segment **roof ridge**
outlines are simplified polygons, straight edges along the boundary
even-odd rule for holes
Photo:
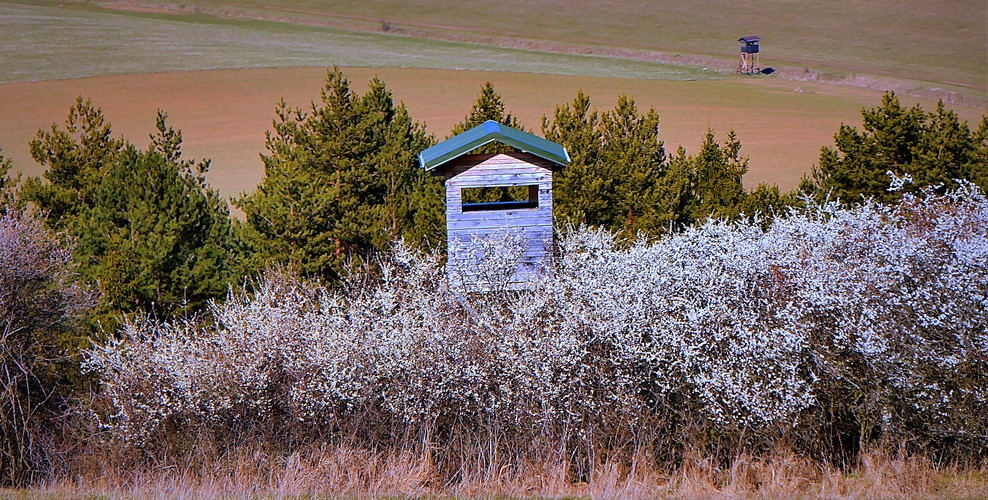
[[[443,141],[419,153],[420,164],[425,170],[430,170],[491,142],[497,141],[562,165],[570,161],[569,155],[565,148],[561,145],[530,133],[510,127],[492,120],[488,120],[483,123],[471,129]]]

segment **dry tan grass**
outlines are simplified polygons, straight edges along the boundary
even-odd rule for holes
[[[601,462],[584,478],[574,478],[566,460],[550,460],[519,463],[493,459],[480,449],[473,460],[465,459],[452,475],[443,472],[425,454],[406,450],[374,452],[345,445],[324,445],[286,455],[246,447],[220,457],[208,458],[208,451],[181,464],[135,467],[107,467],[95,457],[90,457],[78,472],[53,481],[30,494],[76,497],[95,496],[110,498],[249,498],[347,497],[564,498],[840,498],[988,498],[988,467],[964,470],[953,467],[936,468],[924,457],[897,457],[880,451],[862,455],[859,465],[847,471],[789,453],[772,453],[762,457],[740,454],[728,465],[691,451],[675,470],[660,470],[646,452]]]

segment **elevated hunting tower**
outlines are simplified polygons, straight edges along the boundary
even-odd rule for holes
[[[737,39],[740,43],[740,58],[737,69],[737,74],[760,74],[759,57],[760,48],[759,46],[760,36],[747,36]]]
[[[447,241],[448,256],[447,269],[451,281],[476,290],[484,288],[487,277],[480,276],[485,257],[485,239],[509,237],[520,244],[520,261],[507,280],[509,288],[526,288],[533,278],[542,273],[551,253],[553,239],[552,210],[552,175],[571,159],[564,147],[540,137],[491,121],[487,122],[422,151],[419,156],[421,167],[445,179]],[[512,188],[516,199],[509,201],[479,202],[477,194],[488,188]],[[494,141],[517,148],[518,152],[495,154],[467,154]]]

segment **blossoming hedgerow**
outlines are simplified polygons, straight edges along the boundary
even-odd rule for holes
[[[145,447],[170,424],[202,429],[284,422],[303,430],[362,433],[387,429],[496,429],[513,436],[587,436],[605,428],[638,433],[652,415],[673,411],[727,432],[792,431],[817,413],[845,411],[865,435],[947,441],[984,447],[988,409],[986,310],[988,306],[988,201],[975,187],[965,186],[944,196],[928,192],[890,206],[867,203],[849,210],[836,204],[814,205],[778,218],[766,232],[756,223],[713,221],[652,242],[642,239],[620,247],[609,232],[587,228],[569,230],[561,238],[555,270],[528,292],[515,292],[491,282],[490,293],[467,294],[450,287],[438,256],[418,253],[399,243],[385,260],[380,281],[333,291],[274,272],[265,276],[254,293],[231,293],[228,302],[211,305],[215,322],[206,325],[168,324],[142,319],[129,322],[119,338],[88,351],[88,367],[98,374],[114,411],[103,423],[117,435]],[[505,273],[484,271],[497,279]]]

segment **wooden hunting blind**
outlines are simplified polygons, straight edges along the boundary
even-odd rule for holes
[[[740,59],[738,64],[737,73],[742,74],[756,74],[760,73],[759,61],[760,45],[759,47],[760,36],[746,36],[738,39],[740,46]]]
[[[485,239],[510,237],[519,243],[520,260],[508,280],[510,288],[526,288],[533,278],[543,273],[551,252],[553,239],[552,196],[552,175],[570,160],[564,146],[490,120],[476,127],[446,140],[421,152],[419,158],[422,167],[445,180],[447,243],[448,256],[447,267],[451,281],[473,289],[484,288],[484,277],[477,275],[485,257]],[[469,190],[512,188],[523,193],[521,199],[495,202],[470,202]],[[520,151],[500,154],[467,154],[494,141],[514,147]]]

